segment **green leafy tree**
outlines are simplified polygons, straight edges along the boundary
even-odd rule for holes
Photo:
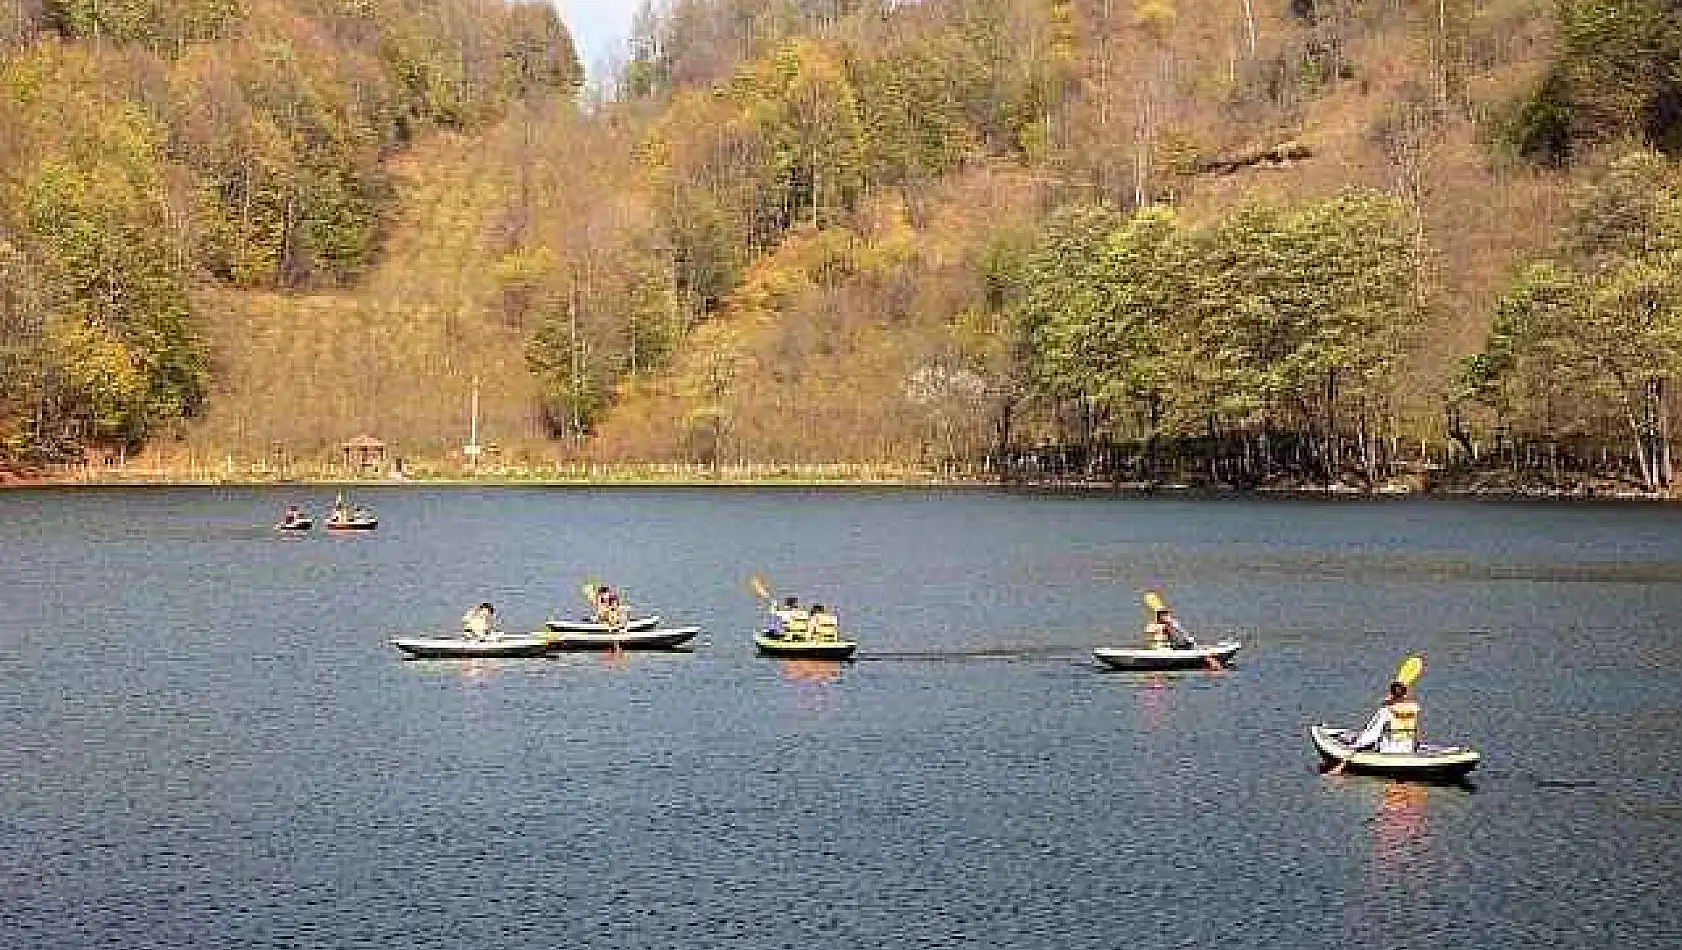
[[[1558,8],[1560,42],[1554,63],[1529,101],[1522,105],[1512,135],[1521,152],[1559,164],[1569,160],[1577,144],[1611,141],[1626,136],[1639,137],[1655,148],[1671,154],[1682,153],[1682,5],[1672,0],[1562,0]]]

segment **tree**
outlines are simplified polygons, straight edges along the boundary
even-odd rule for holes
[[[1673,0],[1562,0],[1558,8],[1560,43],[1556,59],[1528,102],[1521,107],[1513,138],[1522,153],[1558,164],[1569,160],[1578,144],[1605,142],[1628,136],[1638,137],[1654,148],[1671,155],[1682,153],[1682,5]]]
[[[1667,164],[1651,153],[1637,152],[1616,159],[1600,178],[1578,191],[1569,225],[1559,244],[1564,260],[1540,260],[1521,271],[1498,304],[1484,351],[1465,364],[1461,394],[1491,406],[1501,418],[1551,441],[1564,431],[1603,431],[1601,421],[1610,418],[1627,427],[1642,482],[1650,490],[1668,489],[1673,480],[1668,423],[1671,382],[1682,367],[1682,191]]]

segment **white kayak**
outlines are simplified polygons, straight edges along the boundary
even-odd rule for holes
[[[570,650],[663,650],[678,647],[694,638],[700,631],[698,625],[674,628],[662,628],[613,632],[561,632],[549,634],[549,641],[555,649]]]
[[[1227,666],[1241,647],[1240,641],[1223,641],[1218,643],[1185,648],[1163,647],[1117,648],[1102,647],[1093,650],[1093,656],[1108,667],[1119,670],[1142,671],[1218,668]]]
[[[1448,746],[1420,743],[1415,753],[1384,753],[1376,751],[1355,751],[1351,745],[1359,731],[1339,729],[1324,725],[1315,725],[1310,728],[1311,740],[1325,763],[1330,766],[1347,759],[1344,770],[1350,773],[1387,776],[1393,778],[1445,781],[1459,780],[1479,765],[1482,757],[1476,750],[1459,746]]]
[[[542,655],[553,647],[553,639],[545,635],[505,636],[482,639],[473,639],[458,637],[407,637],[391,639],[391,644],[411,658],[446,659],[496,657],[522,657]]]
[[[597,633],[604,634],[613,632],[609,625],[591,620],[547,620],[544,625],[549,631],[568,633]],[[625,632],[647,631],[657,627],[662,618],[659,614],[626,621],[624,628]]]

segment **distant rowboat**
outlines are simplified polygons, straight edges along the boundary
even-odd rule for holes
[[[359,518],[353,517],[336,520],[332,515],[323,523],[326,529],[332,531],[371,531],[376,529],[378,525],[378,519],[370,516]]]

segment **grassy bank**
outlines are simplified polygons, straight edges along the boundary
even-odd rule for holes
[[[1356,498],[1438,497],[1582,500],[1673,501],[1671,494],[1647,492],[1627,478],[1584,475],[1558,481],[1520,477],[1502,469],[1478,469],[1431,473],[1429,477],[1411,476],[1372,486],[1335,482],[1329,485],[1286,479],[1246,488],[1197,480],[1150,482],[1071,477],[1051,478],[1003,478],[977,469],[935,468],[883,463],[787,463],[745,462],[716,466],[688,463],[576,462],[466,467],[457,462],[411,464],[401,475],[351,472],[334,465],[273,467],[260,463],[237,463],[229,457],[219,464],[169,465],[118,464],[74,466],[28,472],[0,473],[0,487],[89,486],[321,486],[345,490],[413,486],[737,487],[794,488],[940,487],[1147,495]]]

